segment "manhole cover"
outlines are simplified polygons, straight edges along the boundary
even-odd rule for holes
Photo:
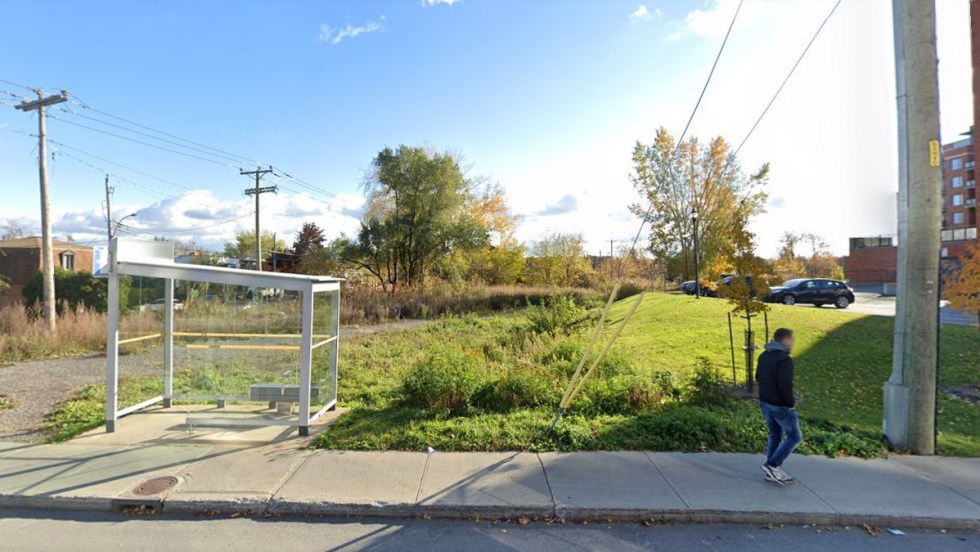
[[[171,476],[154,477],[145,481],[133,489],[132,494],[139,496],[150,496],[159,494],[176,486],[179,482],[178,478]]]

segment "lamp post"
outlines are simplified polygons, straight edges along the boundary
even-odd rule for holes
[[[696,298],[700,300],[701,294],[699,272],[699,261],[698,238],[698,213],[695,207],[691,209],[691,217],[693,229],[694,262],[695,284]]]
[[[136,217],[138,213],[131,213],[131,214],[124,216],[121,220],[117,221],[114,229],[112,235],[114,237],[117,230],[124,220],[131,217]]]

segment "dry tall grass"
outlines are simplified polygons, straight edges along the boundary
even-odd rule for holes
[[[67,308],[58,316],[57,329],[53,335],[48,332],[42,320],[32,318],[27,309],[19,303],[0,307],[0,362],[17,362],[32,359],[83,354],[96,352],[104,349],[106,326],[106,315],[89,310],[73,311]]]
[[[429,319],[449,315],[469,313],[485,314],[522,308],[530,304],[549,304],[555,296],[572,294],[580,304],[602,300],[601,293],[591,289],[564,289],[549,287],[509,286],[470,286],[462,287],[435,284],[423,289],[402,290],[392,295],[372,286],[346,286],[342,288],[341,309],[341,324],[345,326],[382,323],[400,319]],[[107,316],[91,310],[72,311],[66,307],[59,316],[56,332],[52,335],[47,332],[42,321],[34,318],[22,304],[0,306],[0,364],[34,359],[94,353],[104,350]],[[291,324],[298,326],[298,303],[282,303],[270,308],[255,307],[246,311],[234,306],[216,304],[198,308],[188,308],[176,321],[179,331],[203,331],[217,318],[232,331],[263,331],[284,330]],[[123,317],[120,330],[126,338],[159,331],[160,314],[152,312],[130,312]]]

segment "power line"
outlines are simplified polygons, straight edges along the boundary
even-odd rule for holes
[[[254,213],[249,212],[231,219],[221,221],[210,224],[197,227],[175,228],[147,227],[137,227],[125,225],[121,225],[119,226],[143,232],[154,232],[167,233],[190,232],[212,228],[234,222],[250,216]]]
[[[732,157],[737,156],[739,152],[748,140],[756,128],[765,116],[809,50],[829,20],[841,3],[842,0],[838,0],[821,23],[780,85],[758,118],[752,126],[746,136],[735,150]]]
[[[722,54],[727,44],[728,39],[736,21],[744,0],[740,0],[723,39],[700,94],[694,106],[686,124],[670,156],[672,158],[681,146],[686,135],[703,99],[707,89],[711,81]],[[640,225],[630,247],[630,256],[634,256],[636,246],[642,234],[643,229],[652,212],[654,205],[651,200],[647,209],[641,220]],[[672,163],[667,167],[671,172],[672,179]]]
[[[215,164],[232,168],[234,167],[226,163],[184,152],[145,142],[110,132],[85,125],[57,117],[53,115],[49,117],[64,123],[117,138],[175,154],[184,156]]]
[[[167,132],[161,131],[125,118],[115,115],[93,107],[80,99],[78,96],[73,96],[75,101],[73,103],[83,108],[105,116],[152,132],[202,148],[209,150],[244,161],[258,165],[261,163],[253,159],[199,143]]]
[[[203,149],[188,146],[174,140],[170,140],[154,136],[149,133],[142,132],[127,128],[124,126],[111,123],[79,113],[65,109],[61,110],[69,114],[86,119],[108,126],[166,143],[191,150],[205,155],[209,155],[230,161],[239,162],[237,158],[227,155],[211,153]]]
[[[113,165],[140,175],[190,192],[195,190],[194,189],[141,171],[102,157],[90,153],[75,147],[53,140],[49,140],[50,143],[76,152]]]
[[[27,90],[32,92],[35,90],[31,88],[30,87],[7,80],[0,78],[0,82],[13,86]]]
[[[159,192],[143,185],[110,172],[102,168],[87,162],[74,155],[64,151],[57,150],[51,153],[54,155],[58,155],[67,157],[100,173],[107,174],[117,181],[130,184],[146,192],[162,198],[168,197]]]

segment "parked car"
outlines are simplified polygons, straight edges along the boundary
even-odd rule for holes
[[[693,280],[683,282],[680,286],[681,291],[688,295],[694,295],[696,292],[696,282]]]
[[[844,309],[855,302],[855,296],[852,289],[848,287],[846,283],[842,281],[820,278],[791,279],[778,286],[772,287],[770,295],[765,299],[769,302],[777,302],[787,305],[793,305],[798,303],[811,304],[819,307],[829,303],[840,309]]]
[[[166,302],[164,298],[160,298],[153,301],[145,305],[146,309],[153,312],[157,312],[162,311],[165,307]],[[178,311],[183,310],[184,306],[183,302],[174,298],[173,305],[173,310]]]

